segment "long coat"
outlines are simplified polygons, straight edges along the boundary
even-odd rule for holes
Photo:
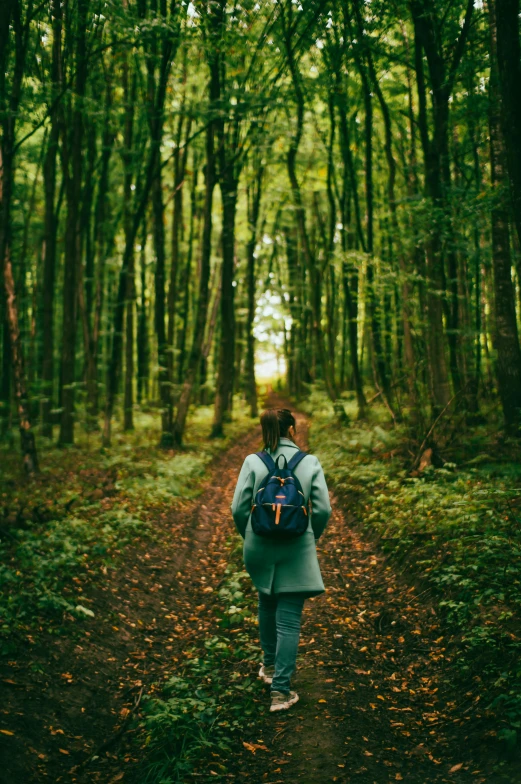
[[[276,540],[260,536],[253,532],[251,524],[251,509],[254,497],[267,475],[266,466],[257,455],[251,454],[246,457],[239,476],[232,504],[232,514],[237,530],[244,539],[244,560],[245,566],[257,590],[265,594],[289,592],[302,592],[309,596],[319,595],[325,590],[318,562],[315,543],[324,530],[331,513],[331,508],[327,485],[320,462],[314,455],[308,455],[299,463],[294,473],[301,485],[306,501],[311,500],[311,512],[308,528],[303,535],[288,540]],[[281,438],[277,448],[271,455],[276,460],[281,453],[289,461],[298,448],[289,438]]]

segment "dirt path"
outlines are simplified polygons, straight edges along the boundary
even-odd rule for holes
[[[479,693],[462,693],[455,684],[449,642],[440,630],[435,608],[423,603],[412,586],[399,579],[374,548],[353,532],[339,502],[333,497],[334,514],[318,552],[328,593],[306,604],[296,685],[301,701],[292,711],[260,719],[256,737],[245,737],[244,741],[265,746],[254,754],[240,742],[222,780],[260,784],[352,782],[382,784],[397,781],[425,784],[441,782],[515,782],[483,768],[478,747],[484,736],[480,726]],[[165,509],[157,519],[161,543],[126,553],[128,568],[111,572],[103,585],[89,592],[96,618],[73,639],[49,638],[47,647],[34,652],[31,664],[9,674],[12,681],[24,688],[12,688],[8,709],[22,717],[24,745],[4,766],[0,778],[5,784],[46,782],[136,782],[137,760],[128,727],[143,695],[181,666],[186,645],[216,631],[213,595],[221,580],[227,563],[226,541],[232,530],[229,507],[243,456],[258,449],[259,429],[239,440],[214,466],[206,489],[199,500],[174,511]],[[307,421],[299,414],[299,444],[307,445]],[[189,781],[217,780],[200,776]]]
[[[160,542],[125,550],[124,563],[102,578],[98,573],[84,589],[95,617],[79,627],[70,617],[67,636],[43,635],[39,646],[31,646],[3,669],[4,695],[2,708],[16,734],[4,744],[10,751],[0,769],[0,784],[40,784],[44,782],[110,782],[133,768],[135,762],[129,749],[127,729],[144,693],[176,670],[187,644],[204,636],[214,620],[208,592],[221,578],[227,563],[224,543],[232,531],[230,520],[230,500],[244,455],[258,449],[260,427],[238,440],[212,467],[206,490],[198,500],[160,511],[153,510]],[[216,528],[213,519],[221,521]]]
[[[332,493],[333,515],[318,552],[328,593],[306,603],[298,671],[294,683],[301,700],[293,710],[270,718],[262,738],[269,751],[258,750],[249,765],[249,780],[273,784],[299,781],[308,784],[325,784],[330,782],[379,784],[400,781],[422,784],[438,782],[486,782],[515,781],[510,777],[505,778],[475,762],[483,735],[480,731],[479,693],[460,693],[454,681],[455,676],[448,640],[441,632],[435,608],[422,603],[413,586],[398,578],[377,550],[350,529],[348,516]],[[298,416],[300,442],[305,446],[307,431],[306,418]]]

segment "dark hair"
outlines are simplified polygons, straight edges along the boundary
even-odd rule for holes
[[[265,449],[269,448],[272,452],[276,450],[280,438],[287,436],[290,426],[296,430],[296,421],[294,416],[289,409],[267,409],[261,416],[262,435]]]

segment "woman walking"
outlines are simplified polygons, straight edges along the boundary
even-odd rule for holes
[[[288,409],[266,410],[261,417],[264,452],[246,456],[239,476],[232,504],[232,514],[238,531],[244,539],[244,564],[259,594],[259,630],[264,659],[258,675],[271,687],[271,711],[286,710],[298,701],[298,695],[290,689],[291,678],[295,669],[303,606],[306,598],[319,595],[325,590],[317,558],[315,543],[324,530],[331,513],[329,495],[322,467],[316,456],[303,454],[295,443],[296,423],[294,416]],[[279,494],[273,496],[274,503],[261,503],[271,484]],[[301,502],[284,505],[292,494]]]

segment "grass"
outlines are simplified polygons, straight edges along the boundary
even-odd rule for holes
[[[188,423],[185,448],[174,452],[165,452],[156,448],[159,441],[158,414],[137,413],[135,430],[129,433],[115,429],[112,449],[101,450],[99,433],[78,432],[77,446],[65,449],[39,440],[41,475],[30,481],[23,477],[19,455],[7,443],[0,447],[0,513],[2,517],[0,531],[0,653],[13,656],[21,639],[33,642],[41,631],[60,633],[65,613],[81,618],[92,614],[82,590],[85,581],[103,582],[108,569],[118,568],[126,547],[141,539],[154,539],[155,511],[169,509],[194,497],[201,491],[209,462],[253,424],[239,399],[224,439],[209,440],[213,411],[209,406],[193,409]]]
[[[313,417],[309,443],[321,461],[327,475],[357,517],[361,526],[379,545],[400,570],[418,580],[431,591],[443,613],[447,624],[459,637],[458,660],[463,672],[480,679],[485,689],[489,709],[496,717],[498,737],[511,747],[518,742],[521,734],[521,641],[520,637],[521,581],[521,463],[513,457],[516,447],[498,445],[488,434],[485,425],[473,430],[451,447],[450,460],[441,468],[428,467],[420,476],[409,476],[408,436],[404,427],[391,428],[384,408],[372,410],[369,420],[340,427],[331,407],[322,394],[314,391],[306,407]],[[347,402],[347,413],[355,419],[355,410]]]
[[[158,694],[144,697],[144,717],[135,743],[142,746],[141,757],[144,761],[139,781],[145,784],[181,784],[192,772],[205,777],[218,776],[229,771],[229,761],[238,737],[243,737],[246,730],[257,725],[264,708],[259,703],[263,686],[251,674],[260,660],[260,648],[255,640],[256,604],[247,573],[242,570],[242,540],[236,535],[228,540],[229,561],[218,596],[219,604],[213,629],[197,647],[190,647],[184,652],[185,664],[166,683],[157,684]]]

